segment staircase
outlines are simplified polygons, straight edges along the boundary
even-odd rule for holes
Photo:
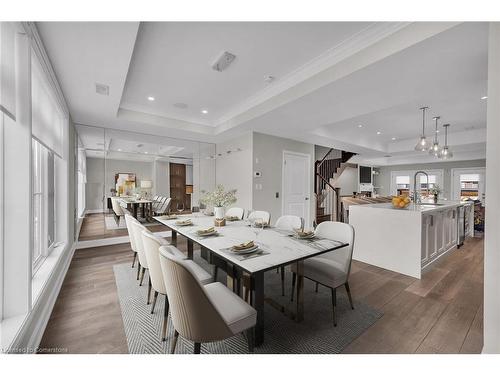
[[[331,148],[323,158],[315,162],[315,181],[314,190],[316,198],[316,224],[325,221],[336,221],[340,220],[340,189],[334,186],[342,173],[347,167],[352,167],[358,168],[356,164],[348,163],[349,159],[356,154],[351,152],[341,151],[341,158],[334,158],[330,157],[331,153],[335,150]]]

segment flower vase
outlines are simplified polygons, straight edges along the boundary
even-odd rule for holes
[[[433,196],[434,204],[437,204],[438,202],[438,194],[434,194]]]
[[[224,219],[225,215],[225,207],[214,207],[214,213],[215,219],[219,219],[220,220]]]

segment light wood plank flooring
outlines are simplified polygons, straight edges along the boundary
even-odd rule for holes
[[[344,353],[480,353],[483,343],[482,333],[483,311],[483,239],[469,239],[463,247],[451,254],[419,280],[359,262],[353,262],[350,284],[355,300],[361,300],[384,312],[384,316],[347,347]],[[112,266],[122,262],[131,262],[132,254],[127,243],[109,246],[78,250],[75,254],[42,341],[41,347],[64,347],[71,353],[127,353],[127,347]],[[179,248],[186,250],[186,241],[179,237]]]
[[[112,214],[95,213],[93,214],[87,214],[83,219],[81,230],[80,229],[79,241],[83,241],[100,239],[116,237],[123,236],[128,236],[127,228],[119,229],[107,229],[105,225],[105,221],[104,216],[107,215],[112,217]],[[164,231],[165,227],[160,224],[158,225],[148,226],[148,229],[153,232]],[[124,221],[124,218],[120,219]]]

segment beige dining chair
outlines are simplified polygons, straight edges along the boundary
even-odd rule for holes
[[[243,219],[244,215],[244,209],[239,207],[232,207],[228,209],[225,215],[227,217],[237,217],[241,220]]]
[[[354,309],[352,298],[348,281],[351,267],[355,233],[354,229],[350,224],[339,222],[326,221],[318,224],[315,232],[317,237],[334,240],[349,244],[348,246],[332,251],[304,260],[303,269],[303,276],[317,283],[325,286],[331,289],[334,327],[337,325],[336,314],[336,291],[338,287],[345,286],[349,301],[352,309]],[[292,295],[291,299],[293,300],[296,278],[297,268],[296,264],[292,264]]]
[[[140,273],[139,285],[142,286],[143,281],[146,270],[149,268],[143,245],[142,236],[142,231],[149,231],[147,228],[136,220],[136,221],[131,223],[135,240],[138,259],[138,276]],[[148,281],[147,304],[151,303],[150,302],[150,298],[152,285],[151,284],[150,275]]]
[[[293,215],[282,215],[276,220],[275,227],[282,230],[294,232],[292,231],[296,230],[303,230],[304,226],[304,221],[301,217]],[[278,273],[281,272],[281,278],[282,296],[286,295],[285,294],[285,268],[286,267],[282,266],[276,270]]]
[[[269,225],[271,220],[271,216],[269,212],[256,210],[249,213],[247,219],[252,222],[257,221],[255,220],[260,220]]]
[[[202,343],[206,343],[223,340],[241,333],[246,333],[249,351],[253,353],[254,345],[254,329],[258,312],[221,283],[217,282],[205,285],[200,283],[191,264],[186,261],[170,253],[163,245],[160,249],[160,262],[164,278],[170,306],[170,310],[174,331],[174,336],[171,347],[171,353],[175,352],[176,343],[179,335],[194,342],[194,354],[200,354]]]
[[[116,224],[117,224],[118,227],[120,223],[120,218],[124,216],[125,214],[121,206],[120,205],[119,198],[117,197],[111,197],[111,199],[112,207]]]
[[[129,237],[132,252],[133,252],[132,268],[134,268],[134,266],[137,256],[137,249],[134,232],[131,222],[138,222],[134,217],[128,214],[125,214],[125,220]],[[139,279],[139,266],[138,268],[137,279]]]

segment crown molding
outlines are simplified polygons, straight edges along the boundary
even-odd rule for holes
[[[410,22],[379,22],[373,23],[369,26],[333,47],[329,49],[292,72],[268,86],[256,94],[250,97],[218,119],[215,124],[217,126],[222,124],[260,104],[282,93],[300,83],[364,49],[371,45],[408,26]]]

